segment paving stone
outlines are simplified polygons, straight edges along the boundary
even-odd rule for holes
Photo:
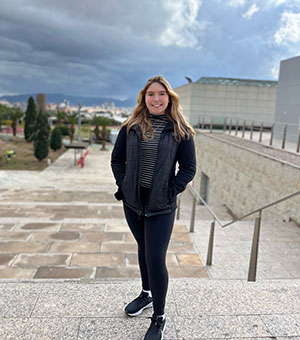
[[[170,243],[168,248],[168,252],[183,253],[196,253],[196,251],[193,244],[191,242],[190,244],[188,243],[174,242],[174,241]]]
[[[3,265],[8,265],[8,263],[17,255],[13,254],[6,254],[8,253],[2,254],[0,252],[0,266]]]
[[[66,223],[62,224],[61,231],[79,231],[77,232],[95,231],[100,232],[104,230],[105,224],[91,224],[84,222],[80,224],[68,224]]]
[[[120,266],[124,265],[124,255],[119,253],[112,253],[108,254],[74,254],[72,258],[71,265],[74,266],[81,266],[86,267],[93,266],[91,267],[108,266]]]
[[[0,252],[11,253],[32,253],[43,252],[47,251],[47,250],[49,246],[47,243],[35,242],[23,242],[19,241],[21,242],[0,242]]]
[[[128,302],[126,302],[140,290],[140,283],[133,281],[129,283],[124,282],[115,283],[105,282],[89,284],[78,284],[70,282],[51,284],[44,284],[43,289],[43,293],[38,300],[32,313],[32,317],[45,317],[49,318],[64,317],[124,317],[124,308]]]
[[[36,255],[38,254],[28,255],[22,254],[17,257],[13,264],[14,267],[30,267],[51,266],[56,266],[60,265],[63,266],[67,265],[68,260],[70,257],[70,255],[51,255],[47,254],[43,255]]]
[[[135,243],[129,243],[113,242],[115,243],[107,242],[103,242],[101,246],[101,252],[117,252],[128,253],[137,252],[137,244]]]
[[[262,315],[261,317],[266,326],[274,336],[278,337],[279,336],[283,337],[292,336],[298,336],[300,333],[300,314],[283,314],[279,315]]]
[[[123,224],[117,225],[112,225],[110,224],[106,226],[105,229],[106,232],[127,232],[129,231],[129,227],[126,225],[121,225]]]
[[[57,339],[72,340],[77,339],[78,330],[79,330],[80,319],[73,318],[56,318],[52,319],[34,318],[17,318],[9,319],[7,318],[4,323],[0,325],[0,339],[11,340],[21,339],[24,340],[41,339],[45,340],[50,339]]]
[[[128,253],[130,254],[125,254],[125,260],[126,266],[137,266],[138,264],[138,258],[137,253]],[[169,254],[167,253],[166,259],[166,263],[168,267],[177,266],[177,267],[179,266],[176,255],[174,254]]]
[[[31,233],[26,232],[22,232],[4,231],[0,231],[0,240],[27,240],[31,234]]]
[[[103,319],[99,318],[89,319],[83,319],[81,323],[79,332],[78,336],[78,340],[92,340],[96,339],[115,340],[124,340],[122,339],[130,340],[143,339],[146,332],[150,324],[150,320],[144,317],[134,318],[124,318],[107,318]],[[176,332],[173,324],[167,320],[167,324],[166,329],[164,333],[164,339],[168,340],[173,339],[177,339]]]
[[[80,234],[79,232],[71,231],[63,231],[59,232],[55,232],[57,233],[49,232],[34,232],[32,235],[31,240],[38,241],[49,241],[53,240],[72,241],[77,240],[80,238]]]
[[[61,225],[60,224],[48,223],[29,223],[20,227],[20,229],[25,230],[40,230],[55,231],[59,231]]]
[[[49,278],[57,279],[58,278],[90,278],[92,277],[94,273],[94,269],[92,268],[79,268],[57,267],[39,267],[37,271],[34,276],[34,278],[38,278],[42,279]]]
[[[16,225],[12,224],[0,224],[0,230],[9,230],[14,229],[12,228]]]
[[[90,252],[98,253],[100,249],[100,243],[98,242],[54,242],[51,246],[49,250],[49,253],[92,253]]]
[[[249,338],[270,337],[271,335],[259,316],[219,316],[215,315],[213,316],[200,316],[192,318],[184,317],[176,317],[175,322],[177,334],[180,339],[198,339],[203,338],[207,339],[216,338],[227,338],[247,337]]]
[[[42,285],[35,283],[36,284],[29,283],[23,284],[15,281],[8,283],[0,280],[0,318],[26,318],[30,317],[32,311],[41,293],[42,289]],[[1,321],[0,326],[6,323]]]
[[[173,232],[171,236],[171,240],[178,242],[187,242],[191,243],[191,239],[189,234],[187,233],[175,233]]]
[[[208,278],[208,272],[206,268],[204,267],[199,266],[189,267],[170,267],[172,266],[168,267],[168,270],[170,278]]]
[[[124,237],[124,233],[120,233],[114,232],[116,233],[110,232],[85,232],[82,234],[81,241],[100,241],[104,242],[111,241],[123,241]]]
[[[173,232],[177,233],[184,232],[182,233],[187,232],[188,232],[188,230],[185,224],[181,224],[175,223],[173,228]]]
[[[180,265],[183,266],[203,266],[203,263],[201,259],[199,254],[176,254]]]
[[[140,271],[138,267],[136,266],[135,268],[131,267],[117,267],[113,268],[109,267],[97,267],[96,272],[95,278],[97,279],[106,278],[140,278]]]
[[[36,269],[32,269],[16,268],[0,266],[0,279],[32,279],[36,271]]]
[[[125,236],[125,242],[135,242],[135,239],[132,233],[130,233],[126,232],[128,233],[123,233]]]

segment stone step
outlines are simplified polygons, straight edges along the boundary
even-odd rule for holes
[[[125,316],[124,311],[125,305],[140,293],[140,280],[125,280],[80,281],[62,280],[18,281],[0,281],[1,294],[0,299],[0,339],[63,339],[72,340],[76,339],[107,340],[142,339],[150,323],[152,309],[148,309],[140,316],[133,318]],[[202,340],[215,339],[256,340],[261,339],[298,340],[300,336],[300,281],[291,280],[250,283],[239,281],[214,281],[191,279],[170,279],[166,306],[167,327],[163,338],[170,340]]]
[[[99,218],[90,221],[82,218],[74,218],[70,221],[61,219],[56,221],[42,220],[37,217],[26,218],[20,217],[13,223],[13,219],[9,219],[12,223],[2,223],[5,218],[1,218],[0,231],[0,278],[87,278],[136,277],[140,276],[138,267],[136,243],[124,219],[111,218],[107,216],[103,219]],[[172,234],[167,257],[167,264],[169,269],[170,277],[193,277],[204,278],[209,276],[201,258],[195,249],[185,225],[176,223]]]

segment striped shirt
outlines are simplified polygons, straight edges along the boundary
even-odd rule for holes
[[[147,188],[151,187],[152,180],[155,169],[156,162],[157,156],[158,146],[161,134],[163,130],[166,126],[168,122],[168,118],[164,115],[153,115],[149,113],[149,117],[152,124],[152,128],[154,131],[154,136],[155,137],[151,138],[151,134],[147,135],[147,141],[142,140],[141,145],[141,168],[140,181],[140,185]]]

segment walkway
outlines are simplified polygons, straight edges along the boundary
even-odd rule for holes
[[[142,340],[149,323],[152,310],[148,310],[136,318],[125,317],[124,306],[141,291],[137,268],[135,244],[124,222],[121,204],[115,201],[112,195],[115,188],[109,165],[110,153],[91,148],[84,168],[73,167],[73,152],[69,151],[42,173],[32,172],[10,172],[0,171],[0,277],[0,340],[88,340]],[[264,223],[262,229],[257,283],[246,282],[253,226],[253,222],[242,222],[226,229],[216,228],[213,267],[204,267],[211,217],[201,206],[197,206],[195,234],[188,233],[191,200],[187,192],[182,195],[181,219],[176,223],[168,257],[168,264],[171,278],[166,307],[167,325],[164,340],[205,340],[210,339],[263,340],[300,340],[300,268],[299,264],[300,248],[300,230],[296,225],[289,223],[276,224]],[[215,207],[223,221],[231,218],[222,206]]]
[[[115,200],[113,194],[116,189],[110,167],[110,151],[102,151],[97,148],[90,148],[83,168],[73,165],[73,149],[67,152],[46,170],[41,173],[35,172],[26,172],[0,171],[0,179],[3,184],[0,195],[0,278],[32,279],[49,278],[82,278],[91,279],[119,277],[139,277],[136,244],[125,222],[121,203]],[[167,260],[171,277],[208,277],[207,271],[192,242],[186,226],[181,223],[176,223],[170,245]]]

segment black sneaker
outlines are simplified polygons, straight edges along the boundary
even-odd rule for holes
[[[140,315],[143,311],[145,309],[152,307],[153,303],[151,302],[153,301],[152,297],[149,297],[148,293],[142,291],[140,295],[126,306],[125,311],[127,315],[131,316],[135,316]]]
[[[161,340],[163,339],[163,335],[165,328],[166,323],[166,319],[165,318],[153,315],[151,319],[151,323],[149,328],[144,338],[144,340]]]

